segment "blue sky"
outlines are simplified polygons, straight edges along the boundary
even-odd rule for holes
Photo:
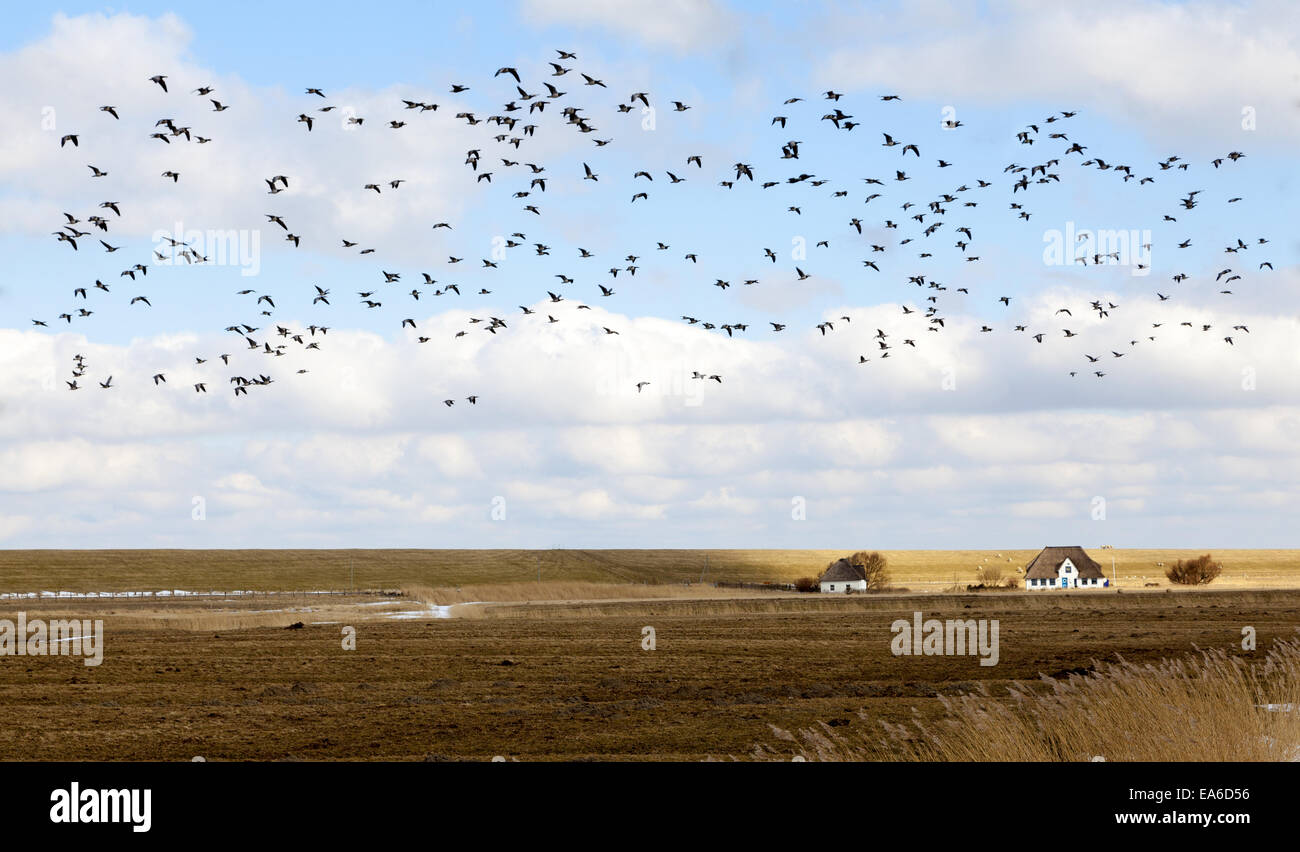
[[[0,247],[9,261],[0,294],[8,479],[0,479],[3,546],[463,546],[1006,547],[1102,538],[1133,546],[1288,546],[1296,502],[1277,472],[1298,468],[1295,353],[1294,146],[1300,133],[1298,54],[1281,34],[1296,15],[1283,4],[1103,4],[1088,13],[1023,4],[630,4],[618,10],[586,0],[533,0],[468,8],[419,4],[65,5],[14,11],[0,42],[0,73],[15,80],[0,105],[30,119],[0,132]],[[1130,230],[1153,243],[1146,270],[1044,263],[1045,242],[1066,229]],[[256,265],[158,266],[136,282],[119,276],[174,227],[236,235]],[[538,136],[513,149],[453,114],[494,115],[516,92],[497,67],[517,66],[528,92],[554,81],[568,94],[540,115]],[[264,360],[223,327],[330,325],[323,349]],[[51,236],[65,212],[92,213],[106,193],[125,208],[106,240],[126,250],[107,256],[90,236],[75,253]],[[1047,162],[1060,181],[1013,193],[1007,166]],[[203,147],[147,138],[163,116],[213,138]],[[56,320],[96,278],[111,286],[88,319]],[[277,384],[235,399],[227,374],[263,374],[275,362]],[[718,187],[739,160],[779,186]],[[517,200],[532,175],[500,159],[545,162],[548,187]],[[582,135],[560,124],[557,106],[580,105],[598,130]],[[650,91],[655,124],[616,109],[634,91]],[[406,296],[425,271],[462,296]],[[73,353],[89,354],[83,390],[64,387]],[[528,234],[490,270],[493,238]],[[733,339],[680,319],[750,325]],[[504,317],[509,329],[488,339],[468,318]],[[558,47],[578,54],[563,79],[548,76]],[[861,124],[848,133],[819,118],[837,106]],[[217,115],[191,90],[203,84],[232,108]],[[265,216],[274,211],[303,239],[295,249]],[[333,103],[309,135],[294,116]],[[290,174],[289,190],[269,198],[264,178]],[[436,113],[403,111],[400,98],[438,102]],[[1224,295],[1214,275],[1227,266],[1243,276]],[[883,132],[920,148],[920,157],[881,144]],[[937,218],[923,208],[945,191],[956,197]],[[1083,161],[1131,165],[1132,181]],[[928,304],[947,322],[942,333],[927,333]],[[1118,305],[1103,320],[1087,308],[1094,298]],[[890,361],[879,358],[876,328],[894,343]],[[1209,161],[1238,149],[1248,156],[1215,169]],[[383,309],[360,306],[358,291],[376,292]],[[359,130],[340,123],[348,109],[368,119]],[[780,158],[787,140],[801,141],[799,160]],[[315,285],[332,291],[330,306],[311,303]],[[580,71],[606,81],[608,89],[581,86]],[[483,151],[478,170],[463,164],[468,147]],[[220,353],[232,353],[234,370],[212,370]],[[609,273],[638,255],[636,276]],[[57,147],[63,133],[79,133],[79,147]],[[515,507],[494,521],[493,497]],[[914,287],[918,273],[947,290]],[[826,184],[784,182],[803,172]],[[1037,123],[1032,147],[1015,138]],[[1161,170],[1171,154],[1190,168]],[[147,80],[168,73],[168,94]],[[95,108],[119,104],[120,122]]]

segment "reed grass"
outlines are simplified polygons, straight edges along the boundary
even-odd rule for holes
[[[1142,665],[1121,661],[1097,664],[1094,672],[1058,680],[1044,676],[1038,683],[1014,683],[1005,697],[993,697],[987,689],[941,698],[945,714],[936,722],[916,718],[905,724],[875,723],[861,710],[862,724],[845,728],[824,724],[792,732],[772,726],[776,742],[758,745],[753,756],[765,759],[788,759],[793,755],[820,761],[1050,762],[1055,761],[1300,761],[1300,641],[1280,640],[1257,660],[1215,648],[1186,657]]]

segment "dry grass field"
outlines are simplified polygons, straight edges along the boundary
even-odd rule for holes
[[[222,590],[393,589],[416,586],[430,588],[541,581],[590,583],[785,582],[818,574],[833,560],[849,553],[845,550],[360,550],[107,550],[85,551],[41,550],[37,551],[0,551],[0,592],[156,590],[161,589]],[[1032,558],[1038,550],[997,551],[886,551],[894,584],[922,592],[975,583],[980,565],[998,565],[1009,575]],[[1300,587],[1300,550],[1220,550],[1212,552],[1226,567],[1216,587],[1247,588]],[[1144,587],[1146,582],[1167,586],[1160,564],[1201,555],[1198,550],[1088,550],[1111,575],[1110,554],[1114,554],[1119,587]]]
[[[71,760],[231,760],[485,760],[497,755],[518,760],[685,760],[778,757],[817,751],[773,735],[832,723],[836,731],[875,736],[881,724],[937,723],[951,715],[942,697],[985,689],[1001,701],[1015,681],[1057,683],[1119,657],[1140,666],[1191,653],[1195,647],[1222,649],[1234,660],[1260,661],[1276,639],[1293,639],[1300,620],[1300,591],[1210,591],[1188,594],[1153,591],[1121,593],[824,596],[750,595],[721,599],[674,597],[577,603],[504,603],[481,607],[482,618],[391,620],[372,614],[392,606],[411,609],[409,598],[261,596],[241,601],[64,600],[23,602],[28,618],[67,614],[106,619],[104,663],[94,668],[68,657],[0,657],[0,759]],[[985,668],[974,656],[893,656],[890,624],[918,610],[928,617],[999,619],[1000,663]],[[249,626],[238,611],[320,607],[272,614],[278,626]],[[1258,630],[1259,651],[1239,650],[1244,625]],[[356,627],[357,650],[342,649],[342,625]],[[656,629],[656,649],[641,648],[645,625]],[[302,629],[283,629],[286,619],[306,622]],[[0,603],[0,618],[20,607]],[[1242,705],[1239,714],[1263,713]]]

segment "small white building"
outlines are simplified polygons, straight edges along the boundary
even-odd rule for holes
[[[1102,567],[1079,546],[1045,547],[1025,568],[1025,586],[1027,590],[1067,589],[1080,588],[1107,588],[1110,582],[1105,576]]]
[[[867,591],[867,579],[866,574],[862,567],[851,563],[848,559],[840,559],[830,565],[819,579],[821,593],[839,593],[862,592]]]

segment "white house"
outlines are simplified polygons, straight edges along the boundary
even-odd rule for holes
[[[851,563],[846,559],[840,559],[830,565],[819,579],[820,591],[824,593],[836,593],[865,592],[867,588],[867,581],[866,574],[862,567]]]
[[[1025,573],[1026,590],[1040,590],[1070,588],[1104,588],[1110,585],[1100,564],[1095,561],[1079,546],[1046,547],[1026,566]]]

